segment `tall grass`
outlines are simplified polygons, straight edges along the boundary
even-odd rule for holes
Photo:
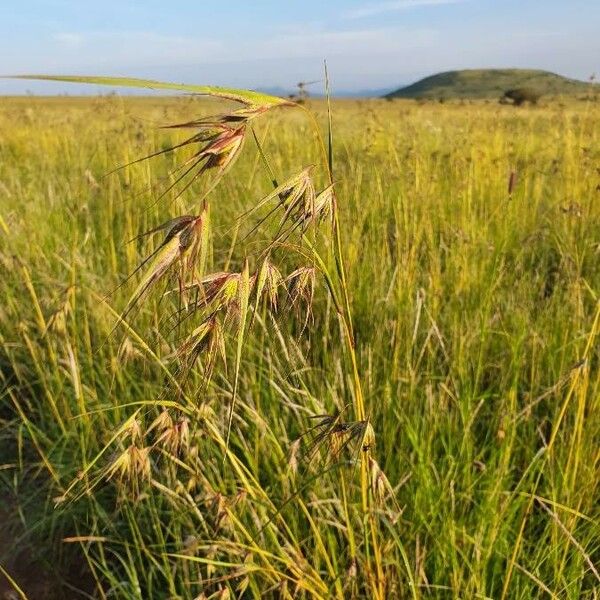
[[[339,292],[342,272],[349,302],[331,295],[326,277],[305,278],[298,304],[282,293],[276,303],[236,300],[231,332],[215,338],[210,386],[204,353],[192,369],[178,351],[192,323],[168,318],[186,302],[176,300],[178,285],[159,284],[118,323],[144,273],[118,287],[161,242],[160,235],[127,242],[180,214],[197,214],[210,181],[200,177],[180,196],[175,188],[156,200],[173,181],[174,156],[168,153],[102,177],[114,168],[187,139],[178,131],[158,127],[230,109],[199,99],[4,99],[0,114],[0,246],[3,271],[0,314],[2,395],[2,491],[20,507],[13,518],[24,521],[33,547],[51,539],[52,555],[70,560],[74,550],[87,561],[98,598],[294,597],[469,598],[594,598],[600,584],[598,355],[600,250],[597,106],[579,104],[522,110],[490,105],[415,105],[409,102],[333,102],[333,162],[340,244],[326,222],[271,249],[281,279],[303,267],[326,272]],[[315,130],[302,112],[281,109],[252,120],[253,131],[236,161],[208,197],[211,233],[202,258],[203,272],[259,273],[263,251],[278,233],[278,224],[237,219],[280,184],[312,163],[316,190],[327,190],[328,176]],[[326,104],[314,100],[309,107],[325,132],[328,119]],[[248,307],[244,337],[239,337],[240,305]]]

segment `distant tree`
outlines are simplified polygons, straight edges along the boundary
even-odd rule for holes
[[[289,99],[299,104],[303,104],[307,101],[309,97],[309,93],[307,89],[306,90],[307,86],[320,82],[320,80],[315,80],[317,81],[301,82],[297,83],[298,91],[294,94],[289,94]]]
[[[506,91],[501,99],[501,103],[509,103],[511,100],[513,105],[520,106],[528,102],[533,105],[536,105],[541,96],[541,93],[534,89],[530,88],[514,88]]]

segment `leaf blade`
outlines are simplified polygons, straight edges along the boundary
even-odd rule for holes
[[[26,75],[2,76],[2,78],[51,81],[57,81],[69,83],[78,83],[137,88],[175,90],[218,97],[254,106],[268,106],[291,105],[290,101],[282,98],[259,92],[226,87],[189,84],[181,84],[135,78],[121,77],[54,75],[27,74]]]
[[[234,382],[231,403],[228,418],[226,441],[226,448],[228,451],[235,404],[238,392],[239,384],[239,375],[241,362],[244,337],[249,306],[250,292],[250,281],[249,266],[246,260],[241,276],[238,287],[239,325],[236,352]]]

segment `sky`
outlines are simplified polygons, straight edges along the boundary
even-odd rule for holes
[[[159,79],[168,81],[267,89],[280,87],[290,91],[298,81],[323,79],[323,59],[327,60],[334,93],[395,88],[439,71],[467,68],[511,67],[540,68],[583,80],[600,70],[600,0],[228,0],[0,0],[0,74],[44,73],[51,74],[118,75]],[[0,94],[25,93],[79,93],[91,90],[76,84],[26,82],[0,79]]]

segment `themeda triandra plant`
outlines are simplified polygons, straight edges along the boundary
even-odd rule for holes
[[[212,177],[195,214],[176,216],[137,237],[163,236],[155,250],[134,271],[142,274],[116,324],[125,324],[149,293],[162,284],[163,294],[177,297],[177,310],[166,326],[180,334],[176,353],[177,369],[168,376],[180,399],[194,396],[186,391],[188,377],[195,372],[204,390],[210,383],[217,362],[226,360],[226,339],[233,332],[235,346],[231,393],[225,426],[221,432],[207,420],[210,435],[221,447],[239,475],[248,476],[238,457],[228,449],[240,383],[240,371],[244,339],[263,309],[274,315],[281,304],[299,309],[301,332],[309,325],[316,278],[323,278],[341,324],[342,341],[346,348],[353,387],[352,398],[344,411],[314,416],[318,423],[306,431],[305,457],[310,464],[318,453],[328,463],[338,460],[345,452],[358,457],[362,514],[361,542],[355,539],[347,502],[348,484],[343,468],[340,473],[349,538],[352,571],[356,571],[358,544],[366,547],[365,575],[374,597],[383,597],[384,581],[376,521],[372,504],[376,496],[386,493],[390,485],[371,454],[375,436],[364,402],[354,337],[349,292],[345,274],[343,246],[338,217],[338,205],[332,171],[333,156],[331,118],[327,145],[310,110],[286,99],[249,91],[203,86],[189,86],[126,78],[34,76],[39,79],[186,91],[234,101],[244,106],[227,113],[194,119],[167,127],[193,131],[184,141],[133,162],[183,150],[192,153],[169,174],[175,179],[160,195],[173,191],[180,196],[201,176]],[[322,156],[320,161],[327,183],[323,188],[316,187],[312,165],[279,183],[255,136],[258,150],[273,183],[273,191],[253,203],[239,218],[250,225],[250,235],[270,221],[275,232],[270,241],[246,257],[240,271],[207,272],[210,231],[210,194],[226,172],[232,168],[248,136],[250,123],[279,107],[304,109],[314,126]],[[191,421],[199,419],[198,408],[193,402],[174,402],[165,408],[144,433],[139,424],[140,407],[111,439],[110,445],[121,445],[93,486],[105,478],[116,480],[125,489],[138,493],[142,482],[151,478],[153,452],[173,457],[180,462],[194,460],[190,439]],[[323,224],[336,267],[331,271],[309,232]],[[302,260],[286,275],[275,259],[281,250]],[[64,499],[77,488],[77,480],[68,489]],[[211,410],[202,406],[203,416]],[[88,465],[90,471],[99,457]]]

